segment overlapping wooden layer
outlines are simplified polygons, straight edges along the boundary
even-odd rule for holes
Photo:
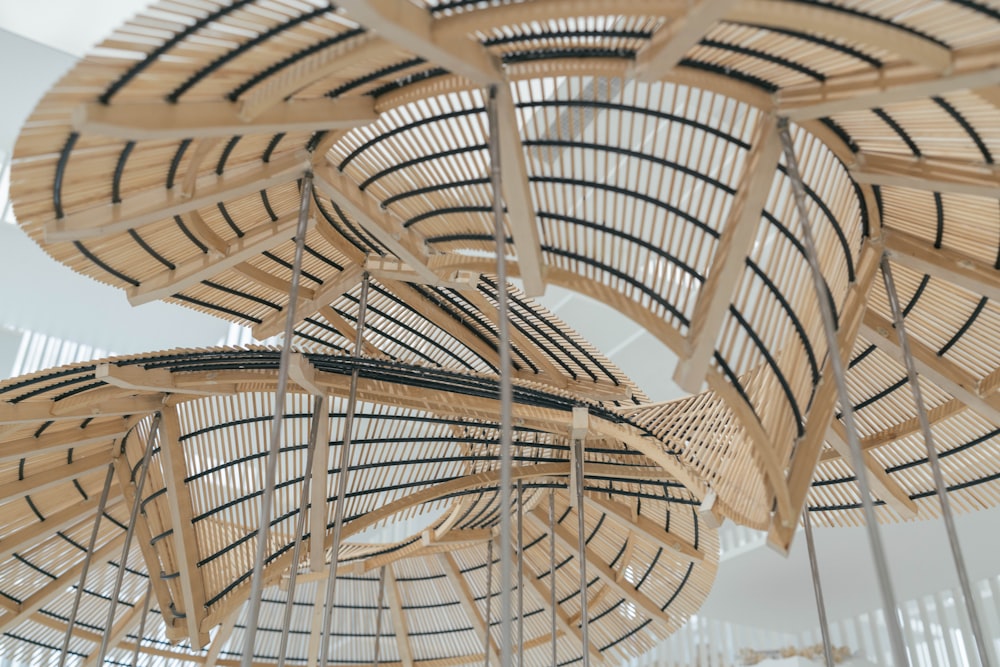
[[[5,485],[2,547],[15,557],[5,560],[3,580],[5,641],[12,654],[21,655],[31,643],[54,650],[58,646],[85,540],[93,523],[93,500],[112,461],[117,471],[99,543],[104,546],[92,572],[73,652],[90,656],[103,626],[107,600],[99,596],[114,576],[127,507],[134,497],[134,477],[154,410],[163,414],[161,431],[141,500],[143,505],[116,625],[130,628],[111,656],[125,656],[132,648],[140,603],[150,584],[153,604],[142,651],[204,662],[207,654],[167,644],[187,635],[187,621],[196,618],[200,645],[213,627],[238,613],[247,587],[266,437],[272,408],[276,352],[264,349],[175,352],[112,361],[110,367],[80,364],[5,382],[0,390],[7,398],[3,442],[23,444],[19,459],[10,459],[0,473],[17,477]],[[450,374],[470,406],[453,396],[432,411],[407,407],[405,391],[394,399],[384,378],[373,388],[371,369],[362,372],[362,397],[355,432],[345,534],[355,538],[339,552],[344,563],[338,603],[344,611],[337,632],[356,638],[338,647],[337,659],[351,659],[372,650],[363,640],[373,619],[349,613],[368,592],[373,570],[384,565],[393,569],[408,633],[431,632],[422,626],[433,619],[435,642],[413,638],[410,649],[415,661],[477,662],[481,648],[464,614],[452,614],[464,589],[440,584],[443,549],[413,547],[413,539],[366,545],[372,529],[421,515],[440,541],[492,528],[497,520],[497,431],[478,406],[481,381]],[[592,608],[597,653],[618,660],[638,654],[693,613],[711,586],[717,557],[715,532],[697,525],[696,498],[651,460],[597,430],[587,454],[590,557],[614,570]],[[520,393],[527,425],[517,429],[515,457],[531,509],[553,488],[563,496],[569,467],[565,428],[550,433],[530,429],[574,405],[569,396]],[[310,408],[307,396],[292,392],[287,408],[270,554],[285,553],[298,512]],[[299,591],[301,609],[293,617],[292,655],[306,659],[316,585],[306,582]],[[266,590],[259,659],[274,660],[282,588]],[[471,551],[447,547],[481,607],[478,579],[486,551],[481,542]],[[326,488],[334,489],[344,399],[329,402],[332,440],[324,451],[330,470]],[[531,661],[544,663],[547,623],[537,617],[528,626]],[[573,617],[572,566],[559,569],[562,616]],[[212,650],[225,661],[240,645],[241,622]],[[280,583],[289,563],[281,556],[265,571],[270,583]],[[530,567],[545,572],[540,541],[525,553]],[[134,404],[129,417],[110,413],[110,396]],[[635,609],[628,585],[636,598],[664,608],[662,615]],[[428,370],[413,367],[400,386],[414,385]],[[147,386],[141,391],[94,381],[97,374],[112,381]],[[561,652],[580,650],[573,633],[561,638]],[[559,516],[571,536],[574,523],[561,499]],[[527,599],[534,617],[545,603],[537,593]],[[525,525],[531,544],[546,531]],[[153,383],[162,382],[181,393],[154,392]],[[595,405],[602,418],[622,427],[617,417]],[[48,443],[36,453],[23,438]],[[435,374],[437,386],[445,388],[447,374]],[[573,550],[559,546],[561,563]],[[322,358],[312,354],[310,361],[323,370]],[[183,547],[177,537],[182,532],[192,539]],[[399,631],[386,622],[386,637]],[[399,651],[386,644],[384,657]],[[651,632],[632,632],[651,623]]]

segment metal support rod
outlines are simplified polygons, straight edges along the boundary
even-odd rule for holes
[[[822,638],[825,663],[827,667],[834,667],[834,662],[828,622],[816,555],[810,518],[808,508],[804,508],[802,513],[804,530],[813,585]]]
[[[69,646],[86,580],[98,537],[100,525],[104,514],[114,472],[114,462],[108,464],[105,482],[99,499],[96,517],[84,559],[80,577],[80,581],[75,592],[58,665],[64,667],[68,654]]]
[[[382,619],[384,591],[386,575],[386,566],[383,565],[380,569],[380,573],[376,609],[374,651],[373,667],[378,667],[380,660],[380,640]]]
[[[576,505],[578,521],[578,564],[580,575],[581,610],[580,614],[582,645],[582,667],[589,667],[590,650],[589,639],[589,628],[588,587],[586,561],[586,542],[584,484],[584,443],[582,439],[575,439],[573,443],[575,451],[575,485]]]
[[[135,527],[142,502],[142,495],[152,454],[154,444],[158,438],[161,415],[158,411],[153,418],[149,432],[135,487],[135,494],[130,512],[129,520],[109,604],[104,633],[102,635],[96,665],[103,665],[107,654],[109,640],[113,628],[115,614],[127,564]]]
[[[522,482],[519,478],[517,482],[517,493],[516,497],[517,507],[517,575],[518,607],[517,617],[518,653],[518,667],[523,667],[524,651],[524,632],[523,623],[524,601],[523,591],[524,575],[523,550],[524,546],[523,535],[523,491]]]
[[[279,361],[278,381],[275,393],[274,412],[271,426],[263,492],[261,500],[254,564],[252,575],[244,643],[240,667],[251,667],[254,651],[264,581],[263,574],[276,483],[277,467],[281,445],[281,427],[284,413],[292,339],[295,322],[302,260],[312,197],[313,177],[309,171],[302,176],[301,196],[296,233],[296,241],[284,332]]]
[[[555,564],[556,560],[555,553],[555,490],[550,488],[549,501],[549,554],[550,576],[550,607],[551,637],[551,661],[552,667],[557,667],[558,663],[557,648],[557,613],[558,605],[556,579],[557,575]]]
[[[490,663],[491,643],[490,629],[492,617],[492,600],[493,548],[493,539],[489,539],[487,546],[487,560],[486,605],[484,626],[485,628],[483,640],[484,644],[484,666],[489,667]]]
[[[799,170],[787,118],[781,117],[777,122],[788,174],[803,236],[803,243],[811,272],[828,348],[829,363],[834,376],[848,442],[851,452],[851,463],[856,473],[872,555],[887,620],[887,627],[895,667],[905,667],[909,664],[901,629],[898,609],[878,524],[875,515],[872,497],[846,379],[846,372],[840,355],[836,324],[829,295],[819,262],[818,254],[806,205],[806,194]]]
[[[133,667],[137,667],[140,650],[144,636],[146,623],[151,604],[152,590],[152,580],[147,586],[147,590],[144,597],[143,608],[140,617],[140,621],[137,632],[135,646],[130,664]]]
[[[512,473],[512,405],[513,399],[506,263],[506,237],[500,161],[500,140],[497,104],[497,86],[489,87],[486,109],[489,128],[490,177],[492,188],[492,204],[496,250],[497,276],[498,335],[501,415],[500,413],[500,486],[498,499],[500,508],[501,618],[501,644],[500,667],[512,667],[512,604],[511,585],[513,572],[512,561],[511,517]]]
[[[353,424],[356,408],[359,371],[355,363],[351,376],[347,403],[345,414],[339,464],[338,487],[334,512],[334,522],[331,558],[328,574],[320,646],[320,667],[327,667],[329,660],[329,638],[334,615],[333,610],[336,594],[336,585],[338,566],[338,555],[340,547],[345,508],[345,499],[347,494]],[[369,289],[369,273],[363,272],[359,300],[354,351],[355,359],[361,358],[363,349],[363,339]]]
[[[947,487],[942,472],[936,447],[911,350],[907,331],[888,257],[884,253],[881,259],[881,269],[895,328],[907,373],[908,382],[914,400],[938,499],[941,505],[942,517],[954,561],[977,649],[983,667],[989,667],[991,663],[987,649],[988,641],[983,633],[981,621],[975,603],[976,597],[973,592],[955,525]]]
[[[315,396],[302,485],[300,490],[299,509],[295,530],[295,539],[287,589],[287,602],[285,606],[278,654],[277,667],[284,667],[287,653],[287,648],[300,560],[305,527],[306,508],[309,502],[312,477],[313,462],[318,444],[319,425],[320,419],[328,419],[326,396]]]

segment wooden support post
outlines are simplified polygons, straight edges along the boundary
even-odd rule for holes
[[[391,565],[387,565],[385,571],[386,575],[385,586],[386,597],[390,611],[396,642],[401,667],[414,667],[413,651],[410,643],[408,626],[402,605],[402,599],[398,583]]]
[[[487,636],[488,630],[487,625],[475,602],[475,597],[469,585],[466,581],[457,563],[449,553],[443,553],[438,557],[446,576],[456,593],[467,618],[478,636]],[[489,649],[491,664],[499,666],[499,648],[490,634]]]
[[[235,629],[237,621],[241,608],[232,612],[220,626],[211,642],[205,658],[205,667],[217,667],[220,660],[222,650],[229,641]]]

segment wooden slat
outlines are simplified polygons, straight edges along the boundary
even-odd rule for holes
[[[667,22],[655,32],[650,42],[636,54],[632,73],[639,81],[650,82],[659,80],[672,70],[693,47],[697,45],[707,32],[737,4],[737,0],[700,0],[683,15]]]
[[[160,451],[163,461],[162,467],[165,485],[168,490],[166,495],[172,531],[172,541],[179,571],[183,601],[183,610],[177,610],[184,614],[188,637],[193,647],[201,648],[208,643],[208,634],[201,630],[201,622],[205,615],[205,595],[204,584],[198,564],[200,559],[197,537],[194,530],[192,503],[190,493],[184,481],[188,474],[183,447],[180,441],[181,430],[176,406],[164,406],[161,415],[161,431],[162,437]]]
[[[1000,301],[1000,272],[992,264],[976,259],[957,251],[945,248],[935,248],[932,244],[902,230],[888,229],[884,233],[887,252],[893,262],[952,283],[979,295],[985,296],[994,301]]]
[[[277,158],[270,162],[232,168],[220,176],[213,173],[197,178],[193,194],[187,196],[177,188],[171,189],[160,187],[133,193],[126,193],[120,204],[104,204],[69,213],[65,217],[45,223],[45,238],[48,243],[99,238],[124,232],[224,201],[229,201],[298,179],[309,166],[308,153],[299,152]]]
[[[761,213],[771,189],[781,150],[781,145],[773,118],[767,114],[762,114],[756,127],[751,147],[726,225],[723,229],[705,281],[699,290],[685,344],[688,353],[677,362],[674,374],[674,382],[693,394],[700,391],[708,372],[718,333],[721,329],[739,283],[746,270],[746,260],[752,249],[761,222]]]
[[[993,165],[928,158],[913,158],[894,155],[862,152],[855,155],[855,164],[848,169],[856,182],[884,186],[891,186],[996,199],[1000,198],[1000,173]]]
[[[633,532],[639,535],[670,552],[679,559],[691,562],[698,562],[704,560],[705,554],[684,538],[668,530],[649,519],[636,513],[634,508],[630,508],[620,503],[610,502],[601,498],[595,493],[588,492],[586,496],[586,503],[603,512],[617,523],[624,530]]]

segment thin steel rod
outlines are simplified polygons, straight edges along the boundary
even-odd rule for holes
[[[386,566],[383,565],[380,569],[378,592],[376,609],[374,651],[373,667],[378,667],[380,660],[380,640],[383,609],[383,603],[386,575]]]
[[[300,562],[305,526],[306,508],[309,502],[314,457],[318,446],[319,421],[328,417],[326,396],[315,396],[302,485],[300,492],[299,507],[295,530],[295,539],[287,589],[287,602],[285,606],[278,654],[277,667],[284,667],[286,659],[288,641],[297,582],[298,567]]]
[[[519,478],[517,482],[517,494],[516,498],[517,506],[517,573],[518,609],[517,613],[518,657],[518,667],[523,667],[524,653],[524,632],[523,623],[524,601],[523,591],[524,575],[523,550],[524,546],[523,535],[523,491],[522,482]]]
[[[484,663],[485,667],[489,667],[490,664],[491,644],[490,628],[492,619],[492,599],[493,595],[492,590],[493,560],[493,540],[489,539],[487,546],[487,560],[486,605],[484,626],[485,628],[483,640],[484,646]]]
[[[802,512],[804,531],[818,614],[823,645],[824,656],[826,667],[834,667],[834,662],[827,615],[816,555],[810,518],[808,508],[804,508]]]
[[[64,667],[68,654],[69,646],[86,580],[98,537],[100,525],[104,514],[114,472],[114,463],[109,463],[105,481],[98,504],[97,513],[84,559],[80,577],[80,581],[75,592],[58,665]]]
[[[356,409],[359,372],[356,364],[352,371],[343,428],[339,465],[338,486],[334,511],[334,522],[331,558],[327,581],[320,647],[320,667],[327,667],[329,660],[329,638],[334,615],[333,610],[336,593],[338,562],[345,508],[344,500],[347,495],[353,423]],[[354,352],[355,358],[360,358],[363,350],[363,339],[369,289],[369,275],[366,271],[362,276],[357,319]]]
[[[847,384],[845,368],[840,356],[835,319],[820,264],[806,204],[806,194],[798,166],[787,118],[781,117],[777,123],[784,154],[787,171],[802,231],[807,260],[810,268],[828,347],[828,358],[834,377],[848,442],[851,452],[851,463],[856,473],[870,545],[883,605],[887,618],[887,626],[895,667],[906,667],[909,663],[903,638],[898,609],[879,528],[875,515],[871,492]]]
[[[881,261],[881,269],[891,311],[907,373],[908,382],[910,386],[917,412],[937,495],[941,506],[943,521],[948,538],[977,649],[983,667],[989,667],[991,663],[987,648],[987,639],[984,634],[975,599],[955,525],[948,492],[941,468],[937,451],[909,341],[909,337],[900,305],[894,279],[888,258],[883,254]]]
[[[161,415],[158,411],[153,418],[149,432],[135,487],[135,492],[118,567],[110,599],[104,632],[99,647],[97,665],[103,665],[107,653],[110,636],[112,632],[117,605],[122,586],[129,555],[135,527],[142,502],[142,495],[152,454],[153,448],[159,433]]]
[[[140,621],[137,632],[135,646],[131,661],[131,667],[137,667],[141,646],[144,636],[146,623],[151,604],[152,588],[152,580],[147,586],[147,590],[144,597],[143,608],[140,617]]]
[[[512,523],[511,518],[512,498],[512,380],[506,264],[506,233],[505,229],[500,157],[500,140],[497,104],[497,86],[489,87],[487,106],[489,133],[490,176],[492,188],[492,207],[494,219],[494,233],[496,245],[499,367],[500,383],[500,468],[501,472],[499,495],[500,518],[501,608],[501,636],[500,667],[512,667],[512,602],[511,587],[513,571],[512,554]]]
[[[301,196],[296,233],[296,240],[283,340],[279,360],[278,382],[275,393],[274,412],[270,432],[269,446],[256,542],[256,549],[250,591],[241,667],[251,667],[254,651],[264,580],[263,573],[276,484],[277,468],[281,444],[281,429],[284,413],[292,340],[295,322],[302,260],[312,197],[312,174],[308,172],[302,176]]]
[[[581,607],[580,615],[582,646],[582,667],[589,667],[590,650],[589,637],[589,613],[586,551],[587,547],[586,538],[584,501],[584,443],[582,439],[575,439],[573,444],[575,452],[575,489],[578,523],[578,564],[580,575],[580,585]]]
[[[555,526],[555,490],[550,488],[549,501],[549,554],[550,576],[550,600],[551,642],[551,659],[552,667],[557,667],[558,663],[557,648],[557,593],[556,580],[557,574],[556,570]]]

